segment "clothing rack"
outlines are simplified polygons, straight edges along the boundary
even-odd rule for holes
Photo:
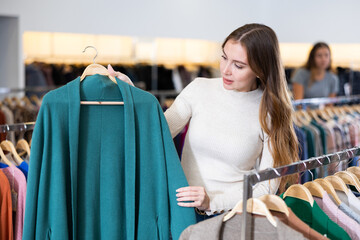
[[[12,131],[24,131],[33,130],[35,126],[35,122],[27,122],[25,123],[20,123],[5,125],[0,125],[0,132],[4,133]]]
[[[48,86],[44,87],[38,86],[40,87],[35,87],[17,88],[11,88],[1,87],[0,90],[0,95],[4,95],[12,93],[32,92],[35,93],[47,92],[54,89],[58,88],[60,86]]]
[[[330,154],[312,158],[302,161],[297,162],[289,165],[283,166],[276,168],[271,168],[256,172],[244,175],[243,190],[243,209],[241,231],[241,240],[250,239],[248,236],[249,229],[246,225],[246,218],[247,200],[252,197],[253,192],[252,187],[256,184],[260,182],[277,178],[288,175],[305,171],[327,165],[332,163],[339,162],[344,160],[348,160],[356,156],[360,156],[360,147],[356,147]]]
[[[307,105],[316,105],[335,104],[342,104],[358,101],[360,102],[360,95],[353,95],[351,96],[344,96],[328,98],[314,98],[304,99],[294,100],[293,99],[292,104],[295,108],[295,106],[302,105],[305,110]]]

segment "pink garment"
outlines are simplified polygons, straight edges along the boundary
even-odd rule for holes
[[[23,230],[24,216],[25,208],[26,192],[26,188],[27,186],[25,177],[23,173],[19,169],[14,166],[8,166],[10,167],[2,168],[3,172],[6,176],[9,182],[11,189],[11,191],[15,191],[17,195],[16,207],[16,213],[14,213],[14,239],[17,240],[22,240]],[[13,208],[14,210],[14,205]]]
[[[325,192],[323,194],[323,198],[313,197],[316,202],[324,212],[330,219],[336,223],[346,231],[353,240],[356,239],[360,239],[360,225],[354,220],[348,216],[338,208],[338,206],[330,199],[329,195]]]

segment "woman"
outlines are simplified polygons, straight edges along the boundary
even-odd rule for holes
[[[339,85],[338,87],[339,81],[337,76],[330,72],[331,68],[331,54],[329,46],[323,42],[317,42],[313,47],[310,52],[307,62],[304,67],[301,68],[296,71],[292,79],[294,99],[312,98],[327,97],[335,97],[338,91]]]
[[[223,52],[220,65],[222,78],[209,79],[205,78],[197,78],[186,87],[178,96],[172,105],[165,113],[172,136],[175,137],[189,122],[189,126],[184,145],[181,163],[190,186],[177,189],[178,205],[185,207],[196,207],[199,219],[205,219],[205,214],[212,215],[229,210],[243,197],[243,175],[255,169],[259,170],[286,165],[298,160],[298,148],[296,136],[292,124],[292,105],[288,95],[284,71],[280,61],[278,41],[274,31],[265,25],[257,24],[247,24],[235,30],[227,37],[222,46]],[[253,197],[257,197],[264,194],[276,193],[279,187],[283,191],[286,183],[291,183],[294,177],[285,177],[267,182],[262,182],[254,187]],[[120,72],[118,76],[124,77]]]

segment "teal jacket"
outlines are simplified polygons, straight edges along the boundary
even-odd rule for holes
[[[44,97],[33,134],[31,154],[29,170],[23,239],[164,239],[168,240],[170,229],[174,240],[178,239],[182,231],[188,226],[196,223],[194,209],[177,206],[176,189],[188,185],[161,108],[156,98],[149,93],[133,87],[117,79],[117,85],[104,76],[96,75],[86,77],[81,83],[79,78],[62,87],[50,92]],[[125,101],[123,106],[80,105],[80,99],[87,101]]]

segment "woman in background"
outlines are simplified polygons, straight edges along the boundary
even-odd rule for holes
[[[307,62],[304,67],[297,70],[292,78],[294,99],[312,98],[329,97],[335,97],[338,91],[339,87],[339,81],[337,76],[331,72],[331,54],[329,46],[323,42],[317,42],[313,47],[310,52]]]

